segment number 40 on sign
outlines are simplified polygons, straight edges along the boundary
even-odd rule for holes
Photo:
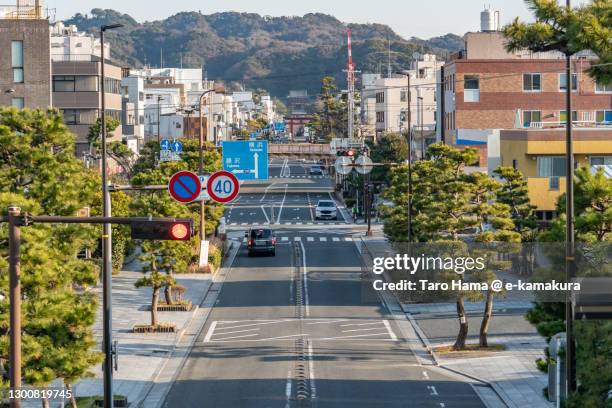
[[[207,192],[211,199],[220,203],[226,203],[230,202],[236,198],[239,192],[239,182],[235,175],[226,171],[219,171],[210,176],[207,182]]]

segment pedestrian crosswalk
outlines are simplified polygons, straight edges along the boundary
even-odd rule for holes
[[[332,237],[320,236],[316,237],[312,236],[308,236],[304,237],[300,236],[277,236],[277,241],[284,243],[293,242],[300,242],[304,241],[309,242],[327,242],[330,240],[333,242],[353,242],[354,238],[349,236],[341,237]],[[247,242],[247,238],[243,238],[241,242]],[[240,239],[236,239],[234,240],[240,242]]]

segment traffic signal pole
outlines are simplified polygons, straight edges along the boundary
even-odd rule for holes
[[[20,226],[19,219],[21,212],[19,207],[9,207],[8,217],[9,227],[9,289],[10,309],[9,313],[10,319],[9,372],[10,380],[10,390],[17,390],[21,388],[21,295],[20,268]],[[19,408],[21,405],[19,399],[10,399],[10,408]]]
[[[8,236],[9,256],[9,322],[10,326],[9,335],[9,371],[10,389],[15,390],[21,389],[21,334],[22,330],[21,317],[21,301],[22,297],[20,275],[20,227],[27,226],[37,223],[64,224],[102,224],[110,226],[114,224],[121,224],[140,225],[170,223],[192,226],[194,220],[185,218],[121,217],[75,217],[53,216],[33,216],[26,213],[21,213],[20,207],[9,207],[7,216],[0,216],[0,222],[8,222],[9,226]],[[10,408],[20,408],[22,402],[18,399],[10,399]],[[112,346],[108,343],[110,355],[107,359],[112,370]],[[105,402],[112,407],[113,403],[112,395],[105,396]],[[174,238],[160,237],[155,236],[149,239],[176,239]],[[112,371],[109,371],[108,376],[112,380]],[[107,288],[109,294],[111,288]],[[104,325],[108,324],[105,320]],[[110,312],[110,303],[108,307]],[[104,366],[106,370],[106,361]]]

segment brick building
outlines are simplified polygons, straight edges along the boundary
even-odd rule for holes
[[[500,165],[500,129],[532,129],[562,127],[566,121],[565,106],[565,61],[562,56],[554,53],[538,54],[521,53],[509,54],[503,48],[503,35],[498,32],[466,33],[465,40],[465,50],[456,55],[444,66],[444,139],[455,145],[476,147],[480,152],[479,168],[490,172]],[[590,65],[590,58],[587,52],[576,57],[572,62],[573,109],[572,118],[577,127],[602,127],[610,124],[612,112],[612,88],[597,84],[586,72]]]

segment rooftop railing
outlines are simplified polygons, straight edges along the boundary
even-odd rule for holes
[[[42,6],[30,5],[23,5],[19,6],[15,5],[0,5],[0,19],[17,20],[30,20],[45,19],[46,17],[44,14]]]

